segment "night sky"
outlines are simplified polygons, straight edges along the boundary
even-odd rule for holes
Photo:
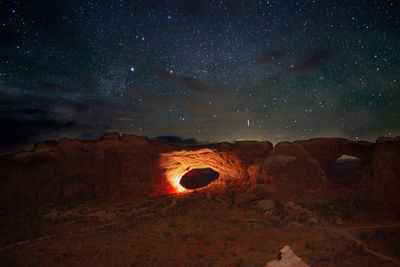
[[[31,148],[34,142],[66,136],[87,139],[99,138],[105,132],[116,131],[184,143],[227,141],[246,139],[276,142],[325,136],[374,141],[378,136],[400,136],[400,1],[321,0],[307,1],[282,0],[278,1],[203,1],[199,0],[141,1],[83,1],[79,0],[59,1],[22,1],[0,1],[0,141],[1,153]]]

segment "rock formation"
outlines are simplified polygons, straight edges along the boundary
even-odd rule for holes
[[[158,141],[151,141],[146,138],[125,134],[121,136],[117,133],[108,133],[98,140],[88,141],[64,138],[57,141],[47,141],[36,144],[33,150],[0,157],[0,209],[43,204],[51,202],[83,201],[96,197],[102,199],[130,199],[188,191],[179,184],[182,176],[193,169],[200,168],[210,168],[219,173],[219,178],[196,191],[210,193],[226,193],[231,194],[235,202],[240,203],[268,198],[290,200],[325,187],[328,182],[323,172],[343,154],[355,156],[361,160],[365,166],[360,172],[360,191],[364,190],[366,196],[377,202],[397,201],[400,194],[400,138],[381,138],[375,143],[334,138],[322,138],[292,142],[282,142],[273,147],[270,142],[241,141],[234,143],[223,143],[195,146],[184,146],[168,144]]]
[[[393,200],[399,199],[400,189],[400,137],[395,138],[381,138],[377,139],[374,149],[373,154],[372,167],[373,175],[367,175],[361,181],[363,189],[368,197],[371,197],[374,201],[379,203],[386,202],[393,202],[393,204],[399,206],[399,201],[394,201]]]
[[[341,138],[316,138],[314,139],[298,141],[293,142],[300,145],[308,152],[308,154],[312,157],[316,159],[319,163],[322,169],[325,170],[337,160],[340,156],[344,155],[348,155],[356,157],[360,159],[366,165],[370,164],[372,161],[374,143],[363,141],[351,141]]]
[[[286,198],[286,196],[294,196],[294,194],[302,194],[326,185],[326,180],[324,172],[320,167],[318,163],[315,159],[310,157],[306,151],[302,146],[295,143],[285,142],[276,145],[271,152],[270,156],[266,158],[263,162],[255,166],[251,166],[248,171],[250,178],[250,182],[252,185],[257,184],[263,184],[267,185],[267,193],[275,198]]]

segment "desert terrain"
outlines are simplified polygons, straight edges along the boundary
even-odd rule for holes
[[[1,194],[0,229],[0,266],[264,266],[272,260],[278,260],[281,249],[286,245],[309,266],[400,266],[400,182],[400,138],[380,138],[375,143],[331,138],[324,138],[281,143],[274,146],[268,142],[250,142],[224,143],[196,146],[178,146],[131,136],[111,133],[99,140],[89,141],[62,139],[58,141],[38,143],[32,151],[0,157]],[[221,175],[205,186],[195,189],[183,189],[178,182],[186,172],[208,167]]]

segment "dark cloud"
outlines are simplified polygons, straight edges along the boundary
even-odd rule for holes
[[[184,102],[185,98],[184,96],[180,96],[179,99],[177,96],[170,94],[166,95],[162,95],[155,93],[152,89],[147,87],[142,87],[144,88],[135,88],[129,93],[137,100],[135,101],[139,104],[144,104],[148,106],[157,107],[164,107]]]
[[[35,85],[37,91],[40,92],[46,92],[50,93],[59,92],[71,92],[72,90],[63,86],[59,84],[45,81],[38,81]]]
[[[18,113],[19,113],[27,115],[47,115],[48,113],[49,112],[42,109],[34,108],[26,108],[24,109],[19,109],[15,111]]]
[[[42,139],[42,138],[50,133],[58,132],[73,128],[77,124],[73,121],[60,121],[53,119],[42,119],[34,120],[10,117],[0,117],[0,125],[2,130],[0,132],[0,153],[5,153],[13,151],[17,149],[21,149],[27,146],[32,145],[32,143]]]
[[[333,57],[333,51],[329,49],[320,49],[313,53],[312,56],[306,59],[298,64],[295,69],[297,71],[311,71],[319,67],[328,63]]]
[[[159,136],[152,139],[155,140],[156,140],[174,144],[187,145],[196,145],[200,143],[194,138],[184,139],[182,137],[174,136]]]

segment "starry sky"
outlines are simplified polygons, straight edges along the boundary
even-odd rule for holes
[[[229,141],[244,139],[278,141],[305,139],[322,136],[341,137],[356,140],[374,140],[379,136],[400,135],[400,1],[308,0],[301,1],[273,0],[268,1],[242,0],[223,1],[181,0],[156,1],[146,0],[84,1],[34,0],[29,1],[0,1],[0,122],[1,128],[0,145],[2,153],[31,148],[36,141],[65,137],[89,139],[98,138],[105,132],[116,131],[181,143]]]

